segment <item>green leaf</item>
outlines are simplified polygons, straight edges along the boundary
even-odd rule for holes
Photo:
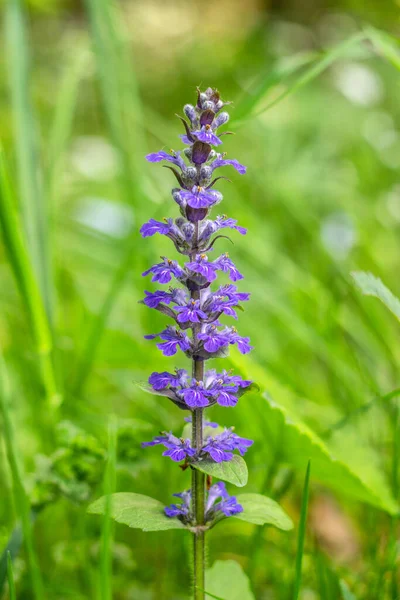
[[[192,464],[193,467],[211,476],[233,484],[238,487],[242,487],[246,485],[248,480],[248,471],[246,463],[242,457],[235,454],[231,461],[225,461],[218,463],[210,459],[205,459]]]
[[[155,499],[141,494],[123,492],[111,494],[111,510],[110,514],[112,519],[119,523],[125,524],[132,528],[138,528],[144,531],[157,531],[173,529],[185,529],[185,526],[176,518],[168,518],[164,513],[164,507],[162,503]],[[88,507],[89,514],[98,514],[105,515],[107,508],[107,497],[101,497]]]
[[[377,298],[400,320],[400,300],[395,296],[392,293],[383,283],[380,279],[369,273],[358,271],[360,272],[352,272],[351,274],[357,286],[363,294],[373,296]]]
[[[260,387],[257,383],[253,382],[249,385],[249,386],[241,388],[240,387],[238,391],[236,394],[238,398],[239,398],[246,394],[251,392],[256,393],[260,392]]]
[[[173,397],[174,395],[173,391],[167,389],[161,390],[154,390],[154,389],[151,385],[144,381],[134,381],[133,383],[143,391],[150,394],[155,395],[167,397]]]
[[[296,563],[294,587],[293,600],[297,600],[299,596],[301,586],[302,574],[302,564],[306,531],[309,491],[310,467],[311,464],[309,460],[308,462],[303,489],[300,520],[298,535],[298,541],[296,557]]]
[[[226,561],[216,561],[211,568],[206,570],[206,596],[220,600],[256,600],[253,594],[250,587],[250,582],[247,576],[237,562],[232,560]]]
[[[356,600],[356,598],[352,592],[350,590],[347,584],[344,580],[340,580],[339,584],[343,600]]]
[[[235,518],[258,525],[271,525],[285,531],[293,529],[293,524],[291,520],[281,507],[272,499],[262,495],[250,493],[248,494],[239,494],[237,497],[237,502],[243,506],[243,512],[235,515]]]

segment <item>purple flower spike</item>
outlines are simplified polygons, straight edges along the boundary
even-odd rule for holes
[[[184,370],[152,372],[148,380],[152,393],[163,397],[192,415],[184,421],[192,423],[192,436],[184,434],[183,438],[164,431],[150,440],[142,443],[143,448],[161,446],[163,455],[181,466],[184,471],[189,466],[193,476],[193,489],[174,495],[178,499],[164,509],[166,517],[178,519],[195,534],[211,527],[223,518],[236,515],[244,510],[235,497],[229,495],[223,482],[215,482],[208,491],[195,467],[202,461],[227,463],[239,455],[243,456],[253,444],[252,440],[237,435],[232,428],[222,428],[216,423],[205,419],[204,410],[211,411],[213,406],[234,407],[240,397],[253,383],[225,370],[203,369],[207,360],[227,356],[230,346],[236,344],[240,353],[246,354],[252,349],[249,338],[240,336],[235,328],[220,322],[227,317],[237,319],[243,303],[249,300],[250,293],[239,291],[235,283],[244,278],[227,253],[210,258],[210,252],[224,243],[223,238],[230,240],[231,230],[245,236],[247,231],[236,219],[223,214],[216,216],[213,212],[223,198],[219,189],[221,177],[215,175],[215,169],[229,166],[242,176],[247,168],[237,160],[228,158],[218,148],[229,132],[216,133],[229,121],[229,114],[222,109],[230,102],[223,101],[217,89],[209,87],[203,91],[197,90],[197,102],[184,105],[184,117],[179,117],[185,130],[180,137],[186,147],[179,152],[162,150],[147,155],[147,160],[152,163],[165,162],[164,166],[171,170],[178,182],[172,190],[172,197],[180,214],[160,221],[152,218],[142,225],[140,232],[144,239],[159,234],[168,238],[183,257],[181,264],[162,256],[161,261],[143,272],[143,276],[151,275],[152,281],[167,284],[176,280],[168,290],[145,291],[142,303],[156,310],[173,322],[158,333],[146,335],[145,339],[157,339],[157,346],[167,358],[175,356],[179,350],[192,360],[191,370]],[[226,273],[232,283],[221,285],[216,282],[220,272]],[[198,504],[194,506],[192,490],[204,496]],[[198,516],[198,508],[204,501],[204,515]],[[204,581],[199,581],[199,587],[205,587]],[[196,435],[202,430],[203,436]]]
[[[171,260],[164,257],[162,263],[159,263],[153,266],[149,269],[142,273],[142,276],[145,276],[151,273],[153,273],[152,281],[155,282],[157,281],[163,284],[170,282],[173,275],[178,279],[184,275],[182,268],[178,265],[177,261]]]

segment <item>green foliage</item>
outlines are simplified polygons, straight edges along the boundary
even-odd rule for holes
[[[197,462],[191,463],[193,467],[211,476],[233,484],[239,487],[242,487],[246,485],[248,480],[248,469],[245,461],[240,455],[234,455],[232,460],[218,463],[210,459],[203,459]]]
[[[242,513],[238,513],[235,517],[241,520],[258,525],[271,525],[279,529],[286,531],[293,529],[293,524],[291,520],[282,508],[272,499],[262,495],[249,493],[250,494],[238,494],[237,499],[238,503],[242,505],[244,509]]]
[[[206,571],[206,597],[217,598],[217,600],[255,600],[255,596],[252,593],[249,580],[239,564],[233,560],[216,561],[211,568]]]
[[[347,584],[344,580],[340,580],[339,584],[342,595],[342,600],[356,600],[356,598],[352,592],[350,590]]]
[[[377,298],[400,320],[400,300],[383,284],[381,280],[370,273],[360,272],[353,272],[352,276],[357,286],[362,292],[365,295],[373,296]]]
[[[116,522],[125,524],[132,528],[138,528],[144,531],[159,531],[173,529],[185,529],[185,526],[177,519],[172,519],[165,516],[163,504],[157,500],[141,494],[120,492],[116,493],[111,496],[111,516]],[[102,497],[89,506],[88,511],[91,514],[99,514],[104,515],[106,511],[107,501],[107,497]]]
[[[12,562],[11,555],[9,551],[7,551],[7,572],[9,591],[10,600],[16,600],[16,592],[14,578]]]
[[[309,460],[307,467],[303,489],[300,519],[298,531],[298,537],[296,557],[296,565],[294,583],[293,600],[298,600],[300,592],[302,577],[302,569],[304,549],[306,535],[309,494],[310,471],[311,467],[311,463]]]

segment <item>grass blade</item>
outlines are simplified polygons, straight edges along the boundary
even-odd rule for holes
[[[293,598],[293,600],[298,600],[301,586],[302,574],[302,564],[307,521],[307,516],[309,493],[309,487],[310,469],[311,463],[308,461],[303,490],[302,502],[298,535],[298,539],[296,559],[295,576]]]
[[[16,591],[15,587],[13,569],[11,555],[9,551],[7,553],[7,573],[9,588],[9,594],[10,600],[16,600]]]
[[[6,369],[2,357],[0,357],[0,412],[3,422],[4,434],[7,456],[12,476],[13,483],[14,501],[21,519],[24,540],[30,572],[33,595],[36,600],[43,600],[44,596],[44,591],[42,579],[34,546],[29,503],[25,491],[21,469],[19,465],[12,424],[9,411],[9,407],[11,403],[11,394]]]
[[[365,32],[368,37],[377,50],[395,67],[400,70],[400,47],[397,39],[384,32],[370,26],[365,29]]]
[[[286,78],[296,73],[316,59],[316,53],[302,52],[291,57],[268,71],[268,73],[263,73],[252,87],[246,94],[243,99],[238,101],[238,105],[234,112],[234,122],[229,126],[232,128],[239,126],[241,121],[251,116],[254,109],[258,105],[271,89],[280,84]]]
[[[105,475],[104,490],[106,498],[106,508],[103,520],[102,529],[101,546],[100,567],[99,596],[101,600],[112,600],[112,551],[114,526],[111,517],[111,495],[115,492],[116,486],[116,440],[117,430],[116,419],[112,415],[108,433],[108,461]]]
[[[9,75],[15,134],[15,142],[17,158],[19,197],[25,233],[29,250],[48,314],[51,315],[51,286],[47,218],[46,209],[43,202],[42,185],[38,152],[38,139],[34,114],[29,95],[29,56],[26,38],[26,27],[22,2],[18,0],[9,0],[6,13],[6,29],[7,53],[9,60]]]
[[[52,360],[52,352],[53,342],[48,319],[32,264],[24,240],[17,212],[12,189],[2,149],[0,147],[0,221],[3,232],[4,240],[13,271],[29,315],[41,369],[41,373],[47,399],[49,405],[54,406],[59,405],[61,398],[58,392],[54,367]]]
[[[340,59],[347,57],[352,49],[360,45],[367,37],[366,32],[358,32],[326,53],[308,69],[290,86],[264,107],[257,112],[252,116],[259,116],[279,103],[290,95],[298,91],[317,77],[335,62]]]

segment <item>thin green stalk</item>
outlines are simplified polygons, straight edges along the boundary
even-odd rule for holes
[[[38,152],[38,138],[34,113],[29,92],[29,57],[24,10],[21,0],[8,0],[6,15],[6,36],[9,78],[15,134],[15,144],[17,160],[19,199],[27,243],[48,316],[50,317],[52,309],[52,298],[48,241],[47,210],[43,199],[39,157]]]
[[[296,557],[295,578],[294,585],[293,600],[298,600],[301,586],[302,574],[302,564],[304,548],[307,520],[307,516],[309,493],[309,488],[310,468],[311,464],[309,459],[307,467],[304,484],[299,527],[298,536],[298,540]]]
[[[33,594],[35,600],[44,600],[44,589],[42,579],[36,554],[34,547],[29,502],[25,491],[21,469],[18,460],[12,424],[10,416],[11,394],[6,369],[1,356],[0,358],[0,412],[2,416],[5,442],[8,460],[12,476],[13,484],[14,501],[21,519],[25,547],[26,549]]]
[[[48,404],[53,407],[60,405],[61,399],[57,387],[55,371],[52,356],[53,341],[48,319],[39,287],[24,239],[16,209],[16,205],[3,153],[0,146],[0,221],[3,231],[4,241],[14,274],[29,315],[34,339],[38,356],[42,379]]]
[[[109,427],[108,436],[108,460],[106,472],[104,489],[106,498],[106,508],[103,521],[101,541],[100,570],[100,583],[99,596],[101,600],[112,600],[112,556],[113,534],[114,529],[111,517],[111,496],[114,492],[116,487],[116,450],[117,441],[116,439],[117,431],[116,418],[112,416]]]
[[[7,553],[7,573],[9,589],[9,596],[10,600],[16,600],[16,592],[14,578],[12,562],[11,555],[9,551]]]

